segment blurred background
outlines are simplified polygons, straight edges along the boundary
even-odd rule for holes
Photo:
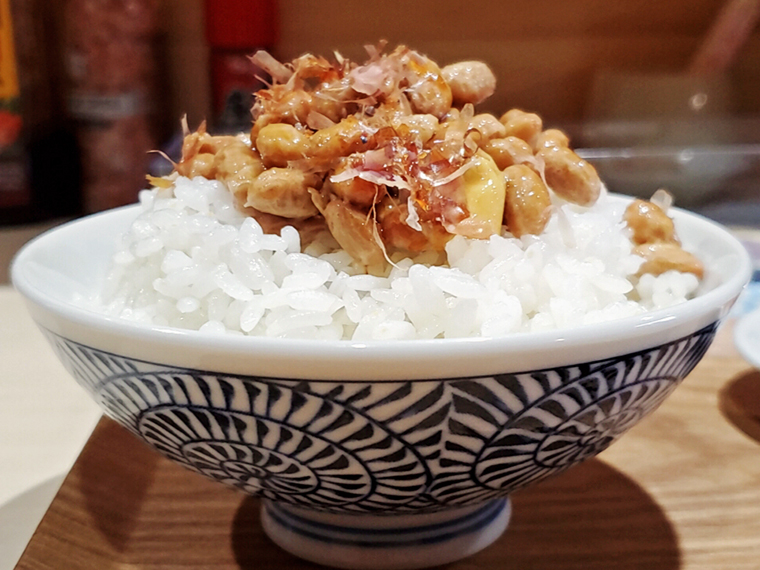
[[[263,47],[285,62],[305,52],[342,55],[364,61],[364,46],[385,39],[391,47],[404,42],[443,65],[464,59],[484,60],[498,75],[497,93],[481,107],[498,115],[515,106],[540,114],[547,125],[566,129],[578,151],[595,165],[611,190],[646,197],[662,186],[675,193],[677,205],[693,209],[735,226],[760,225],[760,28],[760,0],[673,0],[655,5],[637,0],[512,1],[394,0],[361,3],[333,0],[0,0],[0,246],[9,251],[38,231],[61,220],[135,201],[148,172],[162,174],[171,164],[152,150],[176,153],[181,119],[185,114],[192,129],[205,119],[216,131],[246,129],[256,72],[246,56]]]

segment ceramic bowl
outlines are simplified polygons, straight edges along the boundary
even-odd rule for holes
[[[455,561],[483,548],[499,537],[510,518],[509,493],[562,471],[599,453],[658,406],[702,358],[721,322],[750,277],[750,261],[744,249],[727,231],[700,217],[674,210],[677,229],[686,247],[698,252],[707,268],[700,295],[684,304],[632,318],[552,332],[521,334],[505,338],[359,342],[306,341],[221,335],[149,326],[103,317],[80,303],[97,292],[118,238],[138,212],[133,206],[88,217],[53,230],[25,246],[12,264],[13,283],[26,299],[31,314],[68,370],[112,418],[170,459],[205,476],[263,498],[262,516],[266,533],[287,551],[318,563],[347,568],[417,568]]]

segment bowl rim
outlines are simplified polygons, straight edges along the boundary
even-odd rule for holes
[[[696,225],[720,241],[736,256],[739,270],[714,288],[684,303],[667,308],[601,323],[539,332],[515,333],[504,337],[359,341],[347,340],[310,340],[224,335],[139,323],[105,315],[58,299],[36,286],[25,271],[30,260],[65,232],[85,231],[85,225],[139,212],[139,205],[131,205],[83,217],[52,228],[24,245],[11,262],[11,278],[13,285],[25,299],[32,317],[42,329],[77,343],[118,355],[185,368],[262,376],[358,380],[452,378],[542,369],[609,358],[648,349],[689,335],[724,318],[735,300],[749,281],[752,271],[749,255],[736,237],[721,225],[697,214],[676,208],[670,210],[675,220]],[[630,200],[634,198],[610,194],[612,198]]]

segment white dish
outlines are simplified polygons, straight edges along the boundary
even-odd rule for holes
[[[741,318],[737,324],[734,331],[734,341],[737,349],[744,358],[756,368],[760,368],[760,309],[757,309]]]
[[[29,489],[0,505],[0,570],[13,570],[49,506],[54,498],[65,477],[65,473],[61,473]]]

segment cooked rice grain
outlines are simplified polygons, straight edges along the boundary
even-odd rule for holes
[[[604,195],[591,209],[555,203],[555,214],[542,236],[494,236],[487,240],[471,240],[457,236],[446,247],[448,267],[429,265],[429,254],[416,259],[394,257],[395,265],[384,278],[365,274],[344,251],[325,252],[325,246],[315,243],[302,252],[298,231],[286,226],[279,236],[265,234],[255,220],[237,211],[226,188],[214,180],[177,178],[174,189],[152,189],[140,195],[142,212],[118,246],[99,306],[110,315],[151,324],[200,330],[204,332],[299,338],[373,340],[483,336],[489,337],[575,326],[620,318],[686,301],[698,288],[696,276],[674,272],[634,277],[642,260],[632,254],[627,230],[621,220],[624,206]]]

